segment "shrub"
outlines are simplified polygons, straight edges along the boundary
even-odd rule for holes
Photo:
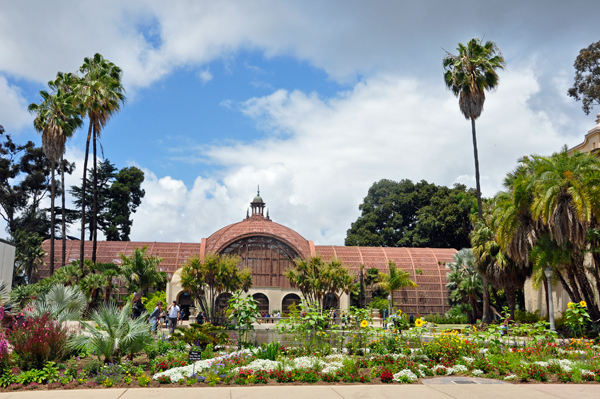
[[[146,376],[147,375],[143,375],[139,377],[138,376],[137,382],[138,380],[138,385],[141,387],[147,387],[151,380],[150,377]]]
[[[83,367],[83,371],[86,376],[91,377],[95,377],[100,371],[102,367],[102,363],[99,360],[95,359],[90,359]]]
[[[310,383],[316,383],[319,379],[318,373],[316,371],[312,370],[308,370],[303,373],[300,374],[300,381]]]
[[[443,333],[436,336],[432,341],[423,344],[423,353],[431,359],[438,361],[444,359],[448,361],[452,361],[460,357],[472,355],[477,348],[476,345],[457,334],[453,333]]]
[[[449,315],[431,314],[424,317],[424,320],[437,324],[465,324],[467,321],[467,315],[459,315],[457,316]]]
[[[516,310],[515,313],[515,321],[522,323],[536,323],[540,320],[539,309],[534,312],[529,312],[526,310]]]
[[[32,317],[17,325],[17,327],[9,333],[8,339],[18,357],[20,367],[24,370],[37,369],[41,369],[47,361],[54,361],[62,359],[67,352],[67,348],[68,332],[61,324],[51,319],[46,314],[39,317]]]

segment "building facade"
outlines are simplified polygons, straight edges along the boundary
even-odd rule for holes
[[[445,313],[449,308],[445,263],[451,262],[456,249],[352,247],[325,245],[316,245],[293,230],[272,220],[259,193],[250,204],[250,208],[242,221],[224,227],[198,243],[137,242],[99,241],[97,248],[97,262],[120,264],[120,254],[129,255],[136,248],[148,247],[147,254],[162,258],[160,270],[166,272],[169,279],[167,286],[167,301],[175,300],[184,305],[191,305],[191,297],[182,289],[180,273],[187,260],[196,256],[202,258],[206,253],[236,254],[241,258],[240,267],[249,267],[252,272],[253,285],[249,292],[258,302],[261,311],[270,312],[277,310],[285,312],[292,303],[298,303],[301,296],[299,290],[292,288],[283,273],[294,264],[294,259],[321,256],[326,262],[337,257],[358,278],[362,264],[365,269],[374,268],[386,272],[388,261],[393,260],[398,267],[408,272],[412,280],[419,285],[418,289],[408,288],[394,293],[395,302],[407,314],[418,314]],[[351,299],[345,294],[338,297],[331,293],[326,299],[326,306],[338,309],[348,309]],[[67,247],[67,264],[79,258],[79,241],[69,241]],[[218,306],[224,306],[231,293],[223,293],[218,300]],[[46,254],[45,264],[49,264],[50,240],[43,243]],[[85,258],[91,258],[92,243],[85,242]],[[55,240],[55,253],[60,254],[62,241]],[[41,267],[40,272],[41,278],[48,275],[48,267]],[[59,254],[54,262],[61,267]]]

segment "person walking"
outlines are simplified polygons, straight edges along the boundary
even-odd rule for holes
[[[200,311],[200,313],[197,317],[197,323],[202,325],[203,324],[204,324],[205,319],[205,315],[203,311]]]
[[[181,315],[181,310],[177,304],[175,300],[174,300],[171,305],[167,309],[170,322],[170,332],[172,333],[174,332]]]
[[[158,325],[160,317],[162,313],[162,309],[163,305],[162,301],[159,301],[151,314],[149,318],[149,320],[151,324],[151,331],[153,335],[156,335]]]

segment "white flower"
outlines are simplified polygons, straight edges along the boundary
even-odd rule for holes
[[[510,374],[512,375],[508,375],[504,377],[504,380],[511,381],[509,380],[514,380],[518,377],[514,374]]]
[[[484,372],[482,370],[478,369],[474,369],[472,372],[473,375],[476,376],[480,376],[484,374]]]
[[[469,364],[473,363],[475,359],[470,357],[465,357],[467,356],[463,357],[462,356],[462,360],[466,363]]]
[[[450,368],[448,368],[448,375],[454,374],[465,373],[469,370],[468,369],[466,366],[462,365],[455,365],[454,367]]]
[[[406,383],[414,382],[418,379],[417,375],[412,372],[412,371],[408,369],[405,369],[393,375],[393,380],[397,382]]]
[[[450,374],[449,369],[442,365],[437,365],[433,367],[432,370],[435,373],[433,374],[437,374],[438,369],[439,370],[443,370],[445,374]]]
[[[587,370],[581,370],[581,374],[582,378],[584,376],[595,376],[595,373],[593,371]]]

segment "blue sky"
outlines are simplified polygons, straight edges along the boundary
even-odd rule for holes
[[[501,189],[502,179],[521,156],[532,153],[547,154],[581,142],[585,133],[595,125],[595,115],[586,116],[566,92],[573,80],[573,62],[579,50],[597,40],[598,7],[594,1],[510,1],[494,2],[466,1],[451,5],[445,1],[288,1],[163,2],[156,0],[106,1],[101,8],[91,7],[92,1],[52,2],[27,0],[2,3],[0,19],[0,122],[17,141],[40,141],[33,129],[26,105],[39,100],[38,91],[59,71],[75,71],[86,57],[99,52],[123,69],[128,101],[106,127],[101,138],[105,156],[120,168],[134,164],[144,170],[146,196],[133,221],[132,240],[197,242],[227,224],[241,220],[258,184],[276,222],[289,226],[317,244],[343,244],[346,231],[359,214],[358,207],[371,184],[381,178],[422,180],[447,185],[458,183],[475,186],[470,126],[459,113],[457,100],[443,86],[441,62],[446,50],[453,52],[457,44],[477,36],[496,41],[507,59],[507,70],[500,73],[500,88],[487,96],[484,112],[477,122],[483,193],[489,197]],[[79,166],[69,183],[80,179],[86,130],[82,128],[68,144],[67,157]]]

